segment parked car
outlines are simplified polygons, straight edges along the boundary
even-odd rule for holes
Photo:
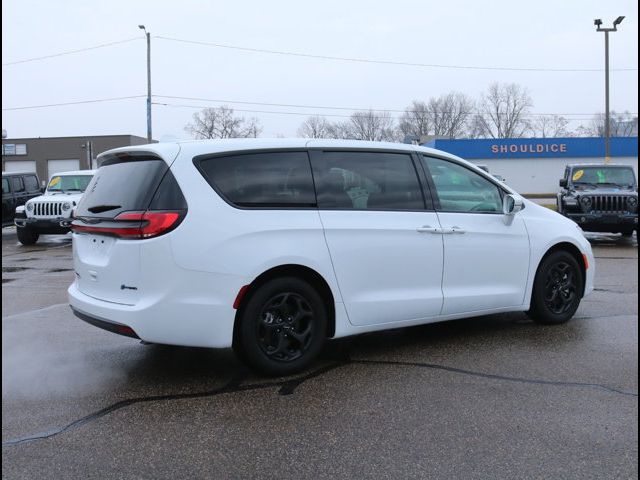
[[[96,170],[81,170],[60,173],[53,175],[48,182],[46,189],[42,195],[31,199],[24,205],[16,208],[14,221],[17,228],[17,238],[24,245],[30,245],[35,244],[41,234],[67,234],[70,230],[69,226],[72,213]]]
[[[638,186],[633,168],[627,165],[601,164],[575,164],[566,167],[563,178],[559,182],[561,188],[557,196],[557,211],[579,224],[585,231],[620,233],[624,236],[631,236],[638,227]]]
[[[39,178],[35,172],[2,172],[2,227],[13,225],[16,208],[23,205],[29,200],[40,195],[42,191]]]
[[[125,147],[101,154],[99,168],[78,206],[72,223],[75,279],[68,291],[71,308],[78,317],[98,327],[152,343],[204,347],[231,347],[253,368],[271,375],[291,374],[307,367],[320,351],[326,339],[500,312],[527,311],[536,322],[551,324],[566,323],[574,314],[582,297],[593,290],[594,258],[580,228],[563,216],[529,201],[472,164],[441,151],[411,145],[356,141],[239,139]]]

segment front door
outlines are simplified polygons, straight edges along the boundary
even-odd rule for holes
[[[502,198],[505,193],[498,185],[476,172],[456,162],[424,156],[423,160],[434,186],[434,199],[443,231],[445,253],[444,258],[443,287],[444,301],[442,314],[447,315],[518,306],[523,304],[529,269],[529,238],[522,218],[518,215],[507,217],[502,213]]]

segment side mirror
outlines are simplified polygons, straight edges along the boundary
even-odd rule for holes
[[[513,215],[523,209],[523,203],[522,199],[515,196],[511,194],[506,194],[503,200],[503,213],[506,215]]]
[[[566,188],[568,184],[566,179],[560,179],[559,184],[560,187]]]

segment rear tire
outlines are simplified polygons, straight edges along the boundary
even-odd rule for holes
[[[234,349],[239,358],[253,369],[267,375],[282,376],[299,372],[307,368],[320,352],[325,342],[327,319],[327,309],[321,297],[313,287],[303,280],[293,277],[284,277],[270,280],[255,291],[242,308],[239,317],[238,333],[234,342]]]
[[[563,250],[559,250],[552,253],[543,259],[538,269],[534,282],[530,309],[527,313],[534,321],[541,324],[552,325],[565,323],[573,317],[579,305],[583,290],[584,280],[582,272],[578,263],[572,254]]]
[[[38,233],[25,227],[17,227],[17,237],[21,244],[26,245],[32,245],[36,243],[39,237]]]

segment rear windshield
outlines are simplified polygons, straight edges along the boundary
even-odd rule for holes
[[[92,178],[92,175],[57,175],[52,177],[47,187],[47,191],[52,193],[59,192],[84,192]]]
[[[76,216],[85,217],[113,218],[123,211],[139,211],[147,209],[161,180],[169,168],[163,160],[153,157],[131,160],[106,162],[98,169],[76,209]]]

